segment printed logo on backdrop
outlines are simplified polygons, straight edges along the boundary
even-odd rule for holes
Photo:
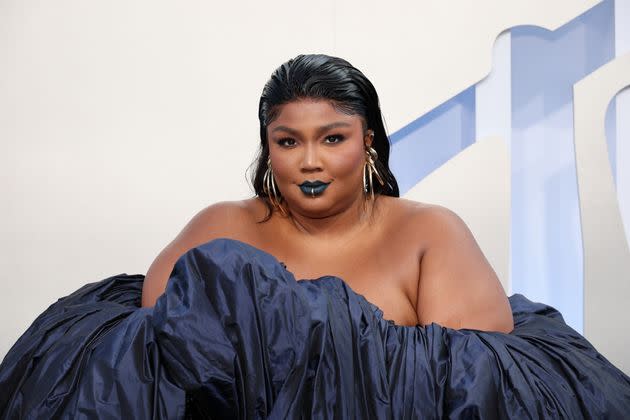
[[[488,136],[500,137],[507,147],[508,188],[496,190],[497,199],[509,202],[509,250],[498,256],[497,260],[507,259],[504,286],[508,284],[511,293],[522,293],[534,300],[546,302],[560,310],[568,324],[580,332],[589,333],[587,318],[589,298],[585,293],[590,284],[604,284],[603,277],[630,278],[630,263],[616,263],[612,258],[630,261],[627,233],[630,222],[630,205],[620,209],[621,196],[630,195],[630,180],[625,168],[630,168],[630,153],[620,154],[621,150],[630,149],[630,134],[619,116],[623,114],[630,121],[628,102],[615,99],[615,95],[630,83],[630,71],[625,70],[623,53],[615,43],[615,2],[604,1],[554,31],[534,26],[520,26],[505,32],[497,39],[492,73],[487,78],[465,90],[391,135],[392,147],[391,166],[400,184],[401,194],[423,201],[423,183],[430,183],[431,177],[457,172],[457,166],[467,165],[466,170],[474,169],[467,157]],[[586,87],[578,99],[574,99],[574,88],[601,72],[612,89],[603,104],[594,100]],[[598,127],[598,137],[589,136],[582,124],[574,123],[577,112],[599,118],[589,123]],[[470,175],[486,181],[491,174],[477,175],[485,170],[483,161],[476,161],[477,172]],[[626,292],[609,284],[606,295],[611,297]],[[465,206],[492,205],[467,200],[460,211],[467,213]],[[603,247],[618,250],[618,255],[613,252],[596,253]],[[493,191],[485,191],[479,186],[480,193],[492,197]],[[608,229],[601,229],[603,219],[610,224]],[[500,159],[494,155],[484,163],[492,167],[491,159]],[[590,235],[589,226],[601,226]],[[494,226],[481,226],[480,230],[492,230]],[[442,200],[439,191],[431,199]],[[451,177],[453,183],[466,182]],[[449,191],[443,191],[447,203]]]

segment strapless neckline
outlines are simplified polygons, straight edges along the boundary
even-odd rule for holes
[[[408,329],[411,330],[420,329],[425,330],[428,325],[438,324],[432,323],[425,326],[420,324],[412,325],[406,325],[398,324],[393,320],[385,318],[383,310],[376,304],[367,299],[365,296],[355,291],[343,278],[332,275],[325,275],[314,278],[304,278],[298,279],[292,271],[287,266],[283,261],[281,261],[272,254],[262,249],[248,243],[235,239],[224,237],[211,240],[207,244],[217,241],[223,241],[237,243],[242,246],[250,248],[271,259],[277,264],[282,267],[285,272],[289,274],[296,283],[305,282],[321,282],[329,279],[338,282],[365,303],[379,321],[386,324],[391,328],[398,330]],[[480,330],[464,328],[459,330],[480,331]],[[490,332],[493,333],[504,334],[499,332]]]
[[[414,325],[406,325],[398,324],[393,320],[385,318],[383,310],[377,305],[369,300],[363,295],[357,292],[343,279],[337,276],[331,275],[324,275],[314,278],[302,278],[298,279],[292,271],[287,266],[283,261],[281,261],[272,254],[262,249],[248,243],[238,240],[230,238],[216,238],[206,243],[209,244],[216,241],[224,241],[240,243],[242,246],[249,247],[272,259],[286,271],[297,283],[304,282],[318,282],[325,281],[325,279],[333,279],[339,282],[357,296],[364,301],[379,320],[386,323],[390,326],[398,329],[405,328],[415,329],[416,328],[424,328],[421,324]]]

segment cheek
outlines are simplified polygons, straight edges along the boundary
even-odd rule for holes
[[[286,173],[289,168],[293,165],[291,161],[291,153],[283,153],[273,149],[269,151],[269,156],[271,159],[271,165],[273,168],[273,172],[276,177],[282,177]]]
[[[296,163],[292,161],[290,154],[282,154],[280,153],[276,155],[272,153],[271,157],[274,176],[280,181],[289,176],[289,172],[295,168]]]
[[[330,166],[335,168],[336,175],[340,177],[351,176],[362,171],[365,160],[363,148],[357,147],[348,147],[341,150],[332,157],[334,163]]]

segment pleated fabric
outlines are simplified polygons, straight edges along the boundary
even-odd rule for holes
[[[564,323],[561,314],[550,306],[532,302],[519,294],[509,297],[516,329],[509,334],[468,329],[454,330],[434,323],[427,326],[401,326],[384,319],[380,309],[352,290],[341,278],[328,276],[313,280],[298,280],[269,253],[233,239],[217,239],[188,251],[177,262],[164,293],[153,308],[139,308],[143,276],[122,274],[85,286],[55,303],[39,316],[8,353],[0,366],[0,412],[3,418],[109,418],[362,419],[504,418],[527,419],[629,418],[630,414],[630,379],[597,352],[587,340]]]

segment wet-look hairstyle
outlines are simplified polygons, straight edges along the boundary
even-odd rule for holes
[[[340,112],[363,117],[364,123],[364,135],[369,128],[374,132],[372,146],[379,155],[375,166],[385,182],[383,186],[374,180],[374,193],[378,194],[399,197],[399,190],[397,182],[389,167],[390,142],[386,132],[376,90],[364,74],[344,59],[320,54],[299,55],[287,61],[275,70],[263,88],[259,103],[260,143],[258,154],[252,166],[251,180],[256,196],[267,198],[267,194],[263,190],[263,179],[269,156],[269,150],[267,134],[267,127],[278,116],[281,105],[301,99],[327,100]],[[271,206],[269,200],[265,200],[270,210]]]

